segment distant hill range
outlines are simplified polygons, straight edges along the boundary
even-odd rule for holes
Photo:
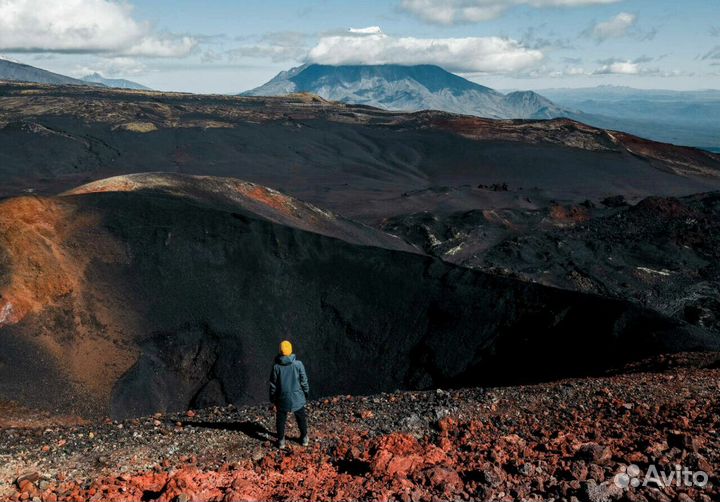
[[[470,81],[434,65],[404,66],[400,65],[336,66],[309,64],[281,72],[266,84],[241,94],[247,96],[279,96],[303,92],[315,94],[329,100],[401,111],[415,111],[431,109],[489,118],[508,119],[548,119],[565,117],[605,129],[619,130],[657,141],[702,148],[716,152],[720,151],[720,97],[720,90],[688,91],[644,90],[615,86],[603,86],[580,89],[547,89],[539,92],[527,91],[500,92]],[[77,79],[38,68],[0,56],[0,80],[62,85],[85,85],[142,90],[149,90],[146,86],[126,79],[110,79],[96,73]]]
[[[547,89],[540,92],[563,107],[581,110],[587,114],[585,122],[598,127],[618,129],[652,139],[665,142],[705,148],[712,151],[720,151],[720,106],[720,90],[673,91],[669,90],[635,89],[630,87],[606,85],[588,88]]]
[[[535,119],[544,119],[560,117],[573,117],[577,114],[559,107],[546,98],[532,91],[514,92],[505,94],[470,81],[434,65],[403,66],[399,65],[363,65],[335,66],[312,64],[298,67],[280,73],[266,84],[242,94],[248,96],[279,96],[301,92],[309,92],[329,100],[373,106],[386,109],[405,111],[416,111],[430,109],[502,119],[518,118]]]
[[[0,57],[0,80],[13,81],[32,82],[45,84],[68,85],[97,85],[99,84],[86,82],[82,80],[55,73],[11,60]]]
[[[124,79],[112,79],[104,77],[100,74],[96,72],[81,78],[84,82],[100,84],[104,85],[108,87],[125,89],[140,90],[150,90],[150,88],[138,83]]]
[[[277,96],[300,92],[312,93],[327,99],[347,103],[368,105],[391,110],[414,111],[429,109],[501,119],[545,119],[566,117],[598,127],[624,131],[658,141],[703,148],[714,151],[720,150],[720,121],[715,120],[720,114],[720,91],[700,91],[688,92],[641,90],[624,87],[605,86],[583,89],[556,89],[540,90],[541,94],[531,91],[514,91],[506,94],[470,81],[434,65],[403,66],[399,65],[337,66],[310,64],[282,72],[264,85],[242,94],[248,96]]]
[[[123,79],[108,79],[96,72],[81,79],[77,79],[45,70],[10,59],[0,56],[0,80],[10,81],[31,82],[44,84],[67,85],[85,85],[110,87],[127,89],[146,90],[150,89],[138,83]]]

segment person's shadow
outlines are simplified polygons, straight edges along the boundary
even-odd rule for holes
[[[197,421],[181,421],[182,427],[189,426],[203,428],[242,432],[251,438],[261,441],[266,441],[275,437],[275,433],[270,432],[266,427],[259,423],[250,421],[236,422],[219,422]]]

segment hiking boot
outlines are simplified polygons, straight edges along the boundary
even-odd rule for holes
[[[306,436],[302,438],[301,441],[302,446],[305,447],[309,446],[309,438]]]
[[[285,449],[286,445],[286,443],[285,439],[282,439],[278,441],[277,446],[280,449]]]

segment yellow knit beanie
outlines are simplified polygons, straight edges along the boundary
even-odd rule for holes
[[[292,345],[289,341],[285,340],[287,341],[282,341],[280,345],[280,351],[281,355],[286,356],[287,356],[291,355],[293,351]]]

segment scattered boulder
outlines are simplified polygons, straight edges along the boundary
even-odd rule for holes
[[[608,463],[612,458],[612,453],[611,449],[593,442],[589,442],[580,446],[576,453],[576,458],[580,459],[600,465]]]
[[[27,482],[34,483],[38,481],[41,477],[37,471],[28,471],[18,476],[15,482],[17,486],[21,486],[23,484]]]
[[[422,476],[428,486],[432,487],[437,492],[448,497],[458,493],[462,491],[464,484],[458,473],[452,468],[441,466],[434,466],[422,471]]]
[[[691,434],[678,431],[670,431],[667,435],[667,443],[669,447],[692,452],[697,452],[699,448],[699,441],[694,438]]]

